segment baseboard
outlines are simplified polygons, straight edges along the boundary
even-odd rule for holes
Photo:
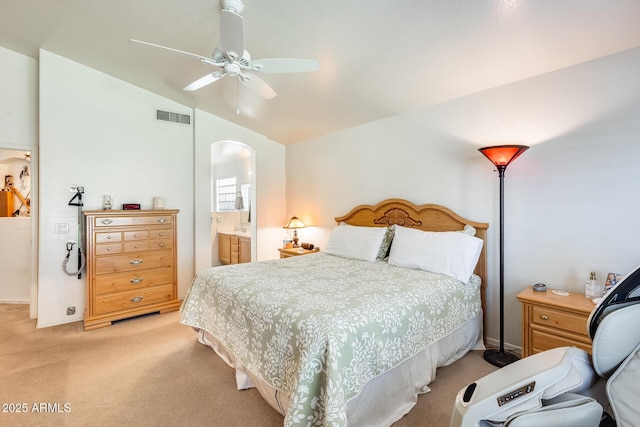
[[[522,351],[521,347],[510,344],[505,342],[504,345],[504,349],[507,351],[511,352],[520,356],[522,355]],[[486,347],[489,348],[499,348],[500,344],[499,340],[494,339],[487,337],[486,340]]]

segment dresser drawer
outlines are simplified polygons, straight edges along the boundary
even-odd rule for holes
[[[172,219],[171,215],[133,216],[113,216],[106,215],[102,216],[96,216],[92,218],[94,222],[94,227],[116,227],[125,226],[148,225],[165,225],[172,224]]]
[[[173,239],[154,239],[149,241],[149,250],[164,249],[169,249],[173,248]]]
[[[572,313],[542,306],[533,306],[531,312],[531,319],[532,324],[545,325],[556,329],[560,329],[587,336],[585,316]]]
[[[124,245],[124,252],[129,252],[144,251],[149,250],[149,241],[147,240],[142,240],[144,241],[125,242]]]
[[[120,242],[121,240],[121,233],[119,232],[103,232],[99,233],[96,233],[96,243],[103,243]]]
[[[163,229],[154,229],[149,231],[149,237],[152,239],[171,239],[173,238],[173,234],[172,229],[168,228],[168,229],[161,228]]]
[[[112,243],[110,244],[107,243],[103,244],[97,244],[95,249],[95,253],[97,256],[113,254],[117,254],[122,252],[122,247],[121,243]]]
[[[173,273],[173,269],[169,268],[161,268],[157,269],[143,270],[135,272],[120,273],[98,276],[95,279],[95,289],[96,295],[100,295],[109,293],[139,289],[151,286],[166,284],[172,284],[174,279]]]
[[[146,230],[139,230],[135,231],[128,231],[124,232],[124,240],[126,241],[130,241],[145,240],[149,238],[149,232]]]
[[[95,272],[96,276],[107,274],[163,267],[173,267],[173,253],[171,250],[164,251],[144,252],[110,256],[95,257]]]
[[[142,288],[142,289],[103,295],[96,297],[95,306],[95,314],[97,315],[142,307],[147,305],[171,301],[173,297],[173,284],[165,285]]]

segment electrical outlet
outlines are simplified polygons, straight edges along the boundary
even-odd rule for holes
[[[74,315],[76,311],[76,307],[74,306],[69,306],[71,307],[67,307],[67,315]]]

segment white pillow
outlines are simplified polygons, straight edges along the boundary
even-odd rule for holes
[[[388,262],[393,265],[445,274],[454,278],[464,283],[468,283],[479,258],[483,244],[483,240],[464,233],[456,232],[427,232],[405,227],[397,226],[392,244]]]
[[[386,227],[337,226],[332,233],[326,248],[324,252],[346,258],[375,262],[387,229]]]

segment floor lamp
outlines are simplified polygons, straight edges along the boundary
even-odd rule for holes
[[[500,187],[500,218],[499,275],[500,307],[500,346],[499,350],[489,349],[484,352],[484,359],[495,366],[502,367],[519,360],[517,356],[504,351],[504,220],[504,174],[508,165],[530,147],[519,145],[503,145],[501,146],[493,146],[480,148],[479,151],[489,159],[496,167],[499,175]]]

